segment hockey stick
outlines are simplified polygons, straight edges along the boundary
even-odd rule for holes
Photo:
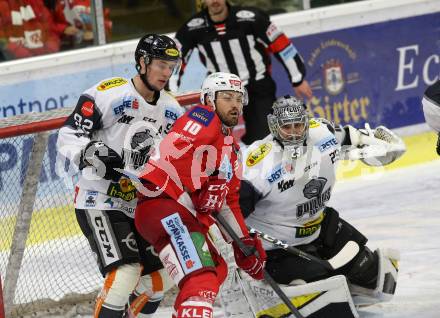
[[[270,236],[264,233],[253,228],[249,228],[249,232],[257,235],[261,238],[273,244],[278,247],[282,248],[290,252],[295,255],[310,261],[314,261],[320,264],[328,270],[334,270],[339,268],[345,265],[359,252],[359,248],[358,244],[353,241],[349,241],[339,252],[339,253],[332,258],[328,260],[323,260],[311,255],[285,243],[280,240]],[[143,193],[146,189],[142,186],[142,182],[140,180],[137,175],[129,171],[117,168],[113,169],[124,175],[130,179],[133,183],[137,190],[145,195],[148,195],[148,193]],[[196,214],[190,207],[187,207],[195,216]],[[218,222],[223,225],[220,221]]]
[[[295,255],[304,259],[318,263],[324,267],[328,270],[335,270],[345,265],[354,258],[359,251],[359,246],[356,242],[352,241],[347,242],[343,248],[332,258],[328,260],[324,260],[316,257],[305,252],[293,246],[287,244],[280,240],[270,236],[254,228],[248,227],[248,229],[251,234],[255,234],[262,239],[273,244],[274,246],[279,247]]]
[[[293,304],[287,296],[273,279],[267,272],[264,268],[264,280],[271,286],[274,291],[280,298],[284,302],[287,307],[296,318],[304,318],[298,310]],[[241,241],[241,240],[224,218],[218,213],[212,213],[215,218],[226,231],[233,240],[239,247],[245,256],[249,256],[253,254],[252,249]],[[138,176],[128,171],[117,168],[113,169],[117,171],[129,178],[134,184],[138,191],[140,191],[139,187],[141,187],[142,183],[138,177]],[[193,211],[187,207],[192,213]]]
[[[263,269],[265,281],[266,281],[285,304],[291,312],[296,318],[304,318],[298,310],[293,304],[287,296],[281,289],[279,286],[268,273],[265,269]],[[249,256],[253,254],[252,248],[243,243],[242,241],[227,222],[221,214],[217,213],[213,213],[213,215],[218,222],[222,226],[232,239],[238,246],[245,256]]]

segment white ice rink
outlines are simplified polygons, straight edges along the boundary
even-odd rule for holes
[[[396,294],[392,302],[368,307],[363,309],[360,313],[361,317],[376,318],[440,318],[440,159],[434,162],[374,175],[368,175],[345,181],[339,181],[336,185],[330,204],[340,212],[341,216],[355,226],[365,235],[369,238],[368,246],[373,249],[379,246],[397,248],[401,254],[400,268]],[[171,318],[171,308],[161,308],[156,318]],[[220,318],[221,314],[216,312],[215,317]]]
[[[396,294],[392,302],[366,307],[360,313],[361,318],[440,318],[440,159],[431,163],[404,168],[381,174],[361,177],[337,183],[336,187],[329,205],[337,209],[343,218],[349,221],[369,238],[368,246],[372,248],[379,246],[398,248],[401,253],[400,268]],[[171,310],[162,309],[156,318],[171,318]]]

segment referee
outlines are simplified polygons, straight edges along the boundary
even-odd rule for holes
[[[300,55],[295,47],[282,31],[277,28],[270,20],[269,16],[257,8],[249,7],[232,6],[224,0],[204,0],[204,9],[188,20],[176,33],[177,44],[181,46],[183,61],[179,79],[185,71],[185,67],[193,50],[198,49],[200,58],[210,74],[217,71],[233,73],[239,76],[246,85],[249,96],[249,101],[243,112],[246,131],[241,141],[248,146],[254,141],[262,139],[270,133],[267,123],[267,117],[275,100],[276,85],[270,75],[271,69],[270,53],[273,53],[282,64],[286,70],[296,95],[301,98],[311,98],[312,92],[308,83],[305,79],[305,65]]]

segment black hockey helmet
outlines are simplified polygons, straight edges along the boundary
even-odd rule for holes
[[[150,64],[153,58],[172,61],[180,61],[181,55],[179,50],[174,40],[169,37],[165,35],[153,34],[147,34],[140,39],[136,48],[135,53],[136,68],[139,72],[140,68],[139,60],[142,56],[145,60],[146,65]]]

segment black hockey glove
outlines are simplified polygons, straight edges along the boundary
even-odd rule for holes
[[[79,168],[81,170],[88,166],[92,166],[96,168],[97,174],[105,179],[115,181],[115,182],[119,180],[121,176],[121,173],[113,169],[116,168],[123,169],[124,167],[123,161],[119,154],[111,148],[106,145],[100,141],[91,141],[85,147],[81,154]]]

